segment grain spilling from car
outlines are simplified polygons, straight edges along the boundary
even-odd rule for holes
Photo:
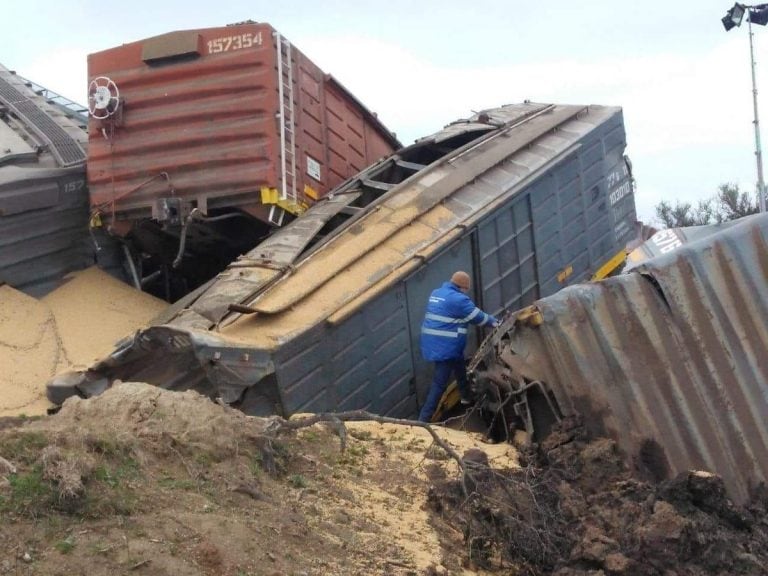
[[[111,350],[117,341],[144,326],[166,306],[164,302],[130,287],[94,267],[69,276],[64,284],[40,301],[6,285],[0,287],[0,370],[0,416],[24,414],[33,415],[44,413],[49,404],[45,396],[45,382],[61,371],[85,367]]]

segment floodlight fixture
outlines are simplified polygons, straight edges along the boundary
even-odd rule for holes
[[[756,8],[749,11],[749,19],[751,23],[764,26],[768,23],[768,7],[760,8],[754,7]],[[765,4],[760,6],[766,6]]]
[[[733,22],[730,16],[730,14],[726,14],[721,20],[724,27],[726,31],[729,31],[736,26]]]
[[[736,2],[729,12],[731,19],[736,26],[740,26],[743,20],[746,11],[746,7],[743,5]]]
[[[726,32],[741,25],[746,12],[749,12],[747,20],[749,28],[750,60],[752,81],[755,149],[755,155],[757,171],[757,191],[759,210],[763,214],[766,210],[766,189],[764,181],[761,143],[759,123],[757,91],[753,39],[752,24],[764,25],[768,24],[768,4],[748,5],[737,3],[728,10],[726,16],[721,19]]]
[[[740,26],[743,20],[747,8],[744,4],[735,3],[733,7],[728,10],[726,14],[721,20],[726,32],[736,27]]]

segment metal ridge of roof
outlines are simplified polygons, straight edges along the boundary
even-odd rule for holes
[[[509,346],[526,370],[526,378],[542,381],[553,392],[563,413],[581,413],[592,430],[614,437],[638,471],[659,480],[683,471],[702,469],[721,475],[732,498],[744,502],[758,483],[768,480],[768,359],[768,215],[749,216],[727,229],[647,261],[626,274],[595,283],[572,286],[535,303],[543,321],[539,327],[516,321]]]

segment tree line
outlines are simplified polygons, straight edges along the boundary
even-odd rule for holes
[[[655,206],[656,216],[666,228],[682,227],[712,224],[732,220],[759,212],[757,193],[753,195],[739,189],[738,184],[727,183],[719,185],[717,194],[707,199],[700,200],[694,207],[693,203],[676,201],[674,206],[665,199]]]

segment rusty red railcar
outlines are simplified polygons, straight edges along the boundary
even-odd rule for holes
[[[169,240],[176,239],[180,254],[193,250],[200,234],[181,232],[188,219],[199,229],[206,219],[226,217],[233,211],[272,225],[280,225],[286,213],[298,214],[344,180],[400,147],[395,135],[334,78],[323,71],[268,24],[250,22],[222,27],[172,32],[91,54],[88,58],[90,123],[89,128],[88,180],[93,216],[120,236],[135,234],[138,222],[160,223],[148,236],[146,225],[141,231],[138,252],[154,254],[168,250]],[[221,228],[205,235],[205,241],[221,233]]]

